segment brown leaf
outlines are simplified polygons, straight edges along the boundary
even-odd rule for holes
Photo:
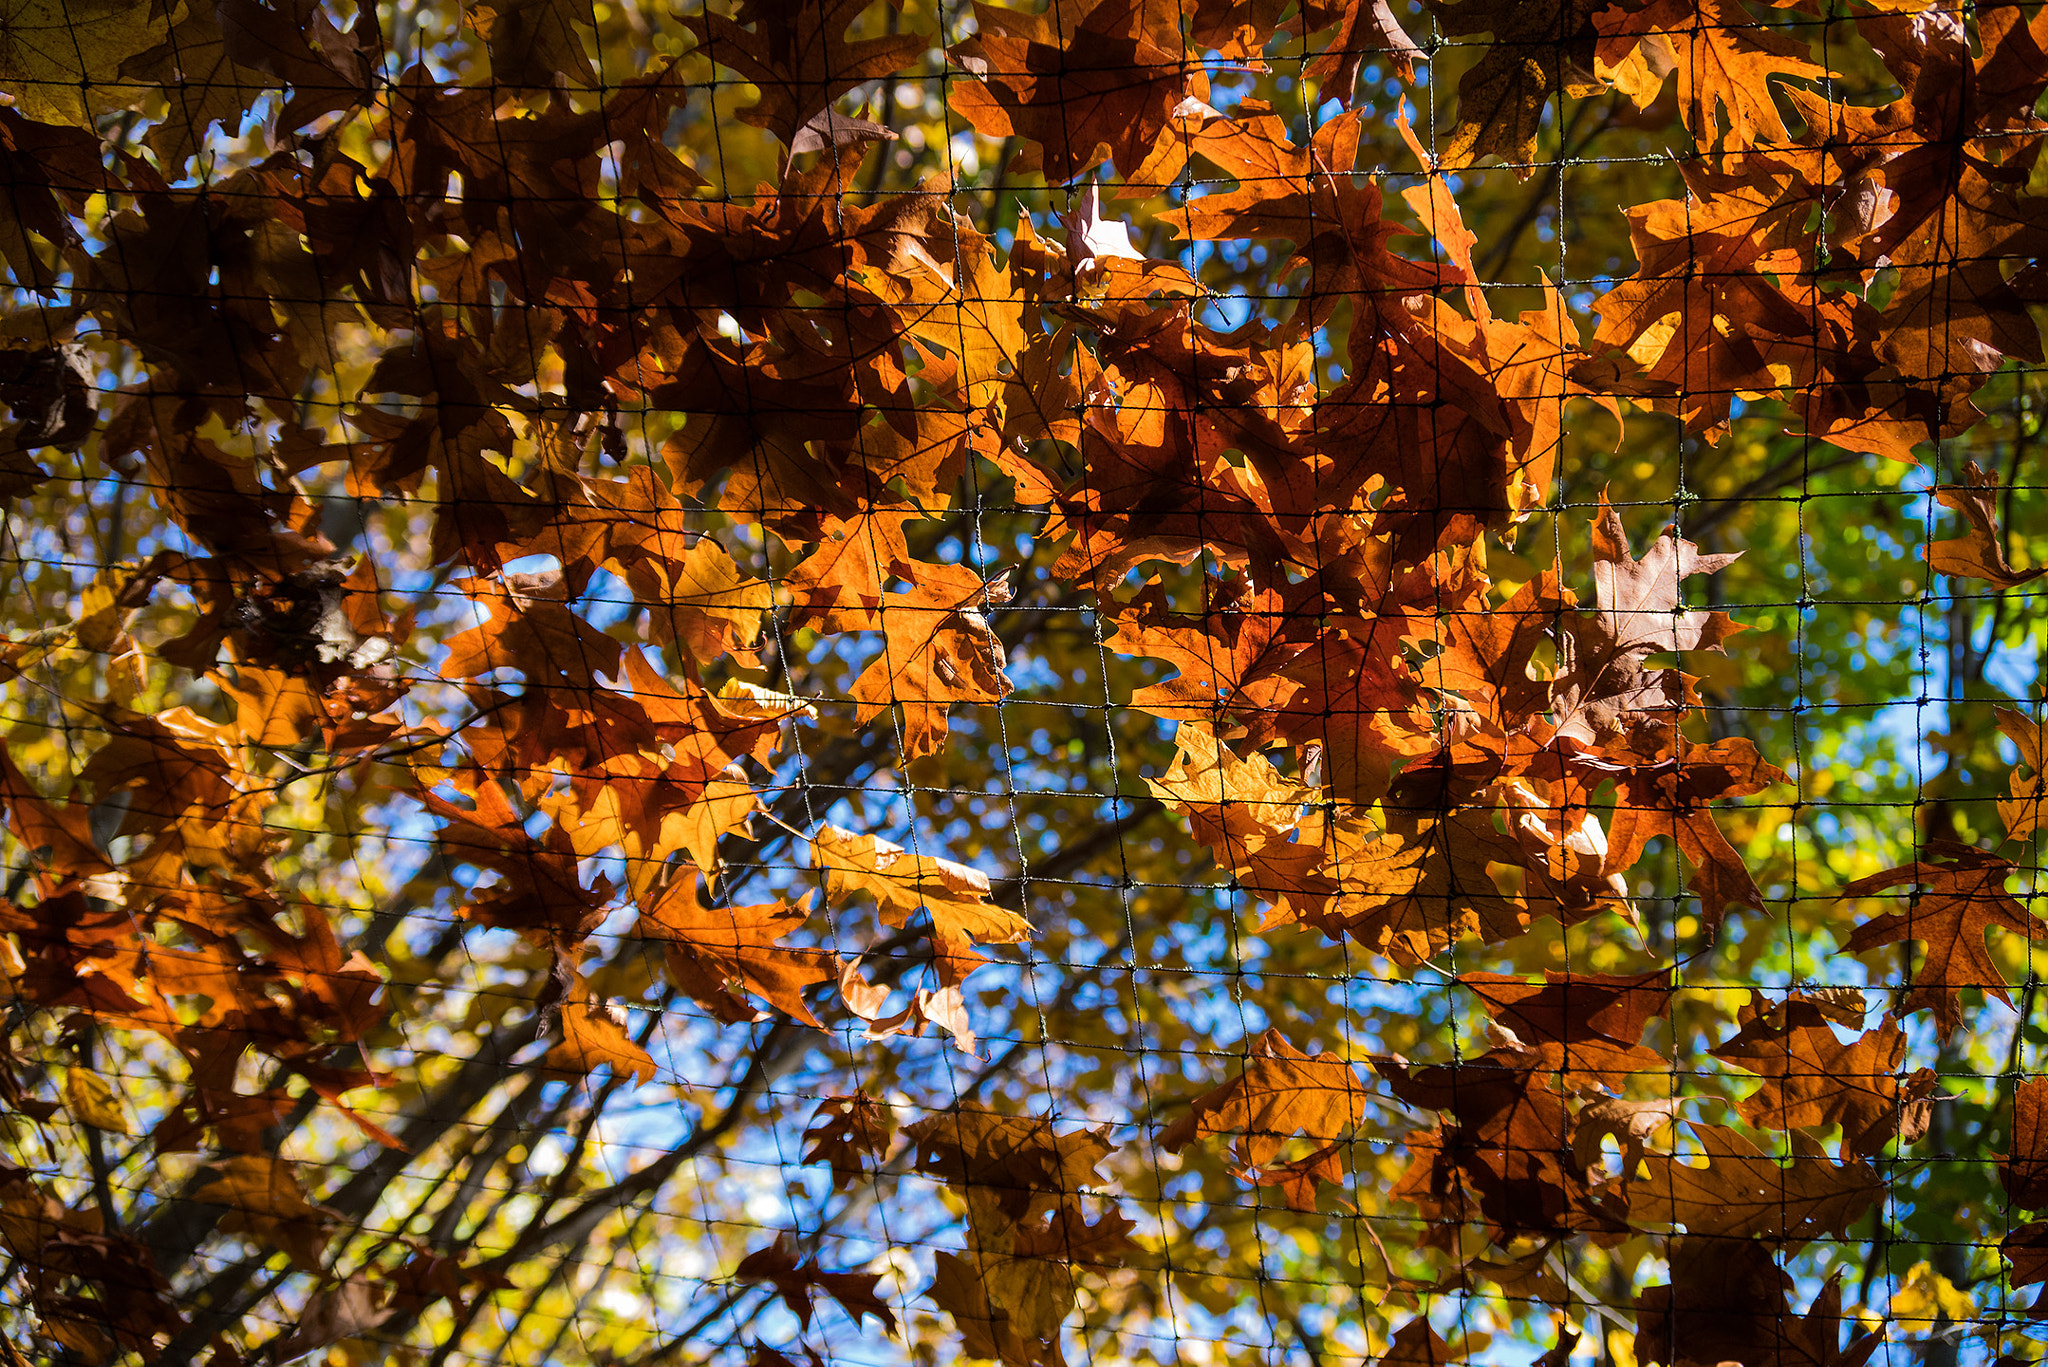
[[[342,1279],[313,1293],[304,1304],[290,1333],[270,1345],[271,1360],[282,1363],[306,1355],[337,1341],[362,1335],[391,1319],[397,1312],[397,1306],[384,1304],[384,1285],[359,1275]]]
[[[922,33],[905,33],[850,40],[846,34],[867,7],[863,0],[803,0],[797,4],[773,5],[755,1],[737,6],[731,17],[711,11],[682,21],[714,59],[736,71],[759,90],[759,100],[736,111],[741,121],[769,129],[795,152],[798,135],[843,93],[868,80],[888,76],[907,67],[926,50],[929,41]]]
[[[1842,1156],[1868,1158],[1880,1155],[1891,1138],[1914,1127],[1908,1112],[1920,1112],[1918,1124],[1923,1131],[1936,1078],[1929,1069],[1903,1081],[1899,1075],[1907,1040],[1898,1023],[1888,1015],[1877,1028],[1843,1044],[1827,1022],[1814,1022],[1776,1031],[1743,1030],[1743,1035],[1712,1050],[1715,1057],[1733,1061],[1767,1079],[1760,1088],[1737,1104],[1738,1112],[1748,1124],[1769,1129],[1818,1129],[1839,1123],[1843,1130]],[[1755,995],[1744,1016],[1756,1013]]]
[[[1901,1009],[1908,1011],[1933,1009],[1942,1036],[1951,1036],[1963,1024],[1962,992],[1973,987],[2011,1006],[2011,999],[1999,970],[1989,957],[1985,935],[1994,929],[2031,938],[2040,933],[2040,923],[2004,890],[2013,866],[2000,858],[1952,841],[1930,841],[1925,860],[1858,880],[1843,889],[1843,897],[1863,897],[1908,884],[1925,890],[1910,893],[1908,909],[1864,921],[1843,945],[1844,953],[1858,953],[1905,941],[1921,941],[1925,950]]]
[[[1683,1224],[1691,1235],[1721,1238],[1761,1238],[1797,1247],[1824,1234],[1840,1234],[1881,1196],[1884,1187],[1874,1170],[1858,1159],[1838,1166],[1819,1156],[1801,1155],[1782,1161],[1764,1153],[1734,1129],[1692,1121],[1691,1126],[1706,1159],[1704,1165],[1661,1152],[1645,1156],[1646,1175],[1629,1189],[1631,1218],[1638,1222]]]
[[[1582,1106],[1574,1119],[1572,1129],[1572,1149],[1575,1162],[1588,1172],[1601,1165],[1604,1140],[1610,1136],[1621,1142],[1620,1178],[1625,1182],[1633,1180],[1646,1153],[1647,1140],[1674,1122],[1683,1099],[1675,1098],[1633,1102],[1614,1097],[1599,1097]]]
[[[1940,504],[1962,512],[1972,526],[1965,536],[1932,542],[1925,547],[1925,556],[1934,573],[1982,579],[2006,590],[2024,584],[2048,571],[2046,566],[2023,572],[2014,570],[2008,559],[2006,537],[1999,528],[1997,503],[1999,476],[1984,470],[1973,460],[1966,465],[1961,485],[1936,485],[1933,491]]]
[[[1300,1133],[1321,1147],[1346,1135],[1364,1116],[1365,1094],[1354,1069],[1333,1053],[1308,1056],[1291,1045],[1277,1029],[1269,1029],[1249,1044],[1245,1066],[1237,1077],[1191,1102],[1191,1113],[1160,1132],[1159,1143],[1175,1153],[1202,1137],[1240,1135],[1239,1146],[1252,1166],[1263,1168],[1273,1160],[1290,1138]]]
[[[1457,981],[1473,992],[1498,1024],[1510,1030],[1522,1047],[1535,1051],[1541,1071],[1577,1074],[1607,1087],[1622,1088],[1634,1074],[1664,1070],[1662,1057],[1640,1043],[1650,1020],[1667,1015],[1674,990],[1667,969],[1633,976],[1563,973],[1547,969],[1540,985],[1512,975],[1480,973],[1461,974]]]
[[[231,1207],[221,1227],[244,1234],[259,1244],[284,1250],[301,1269],[321,1271],[322,1255],[334,1223],[333,1213],[306,1200],[292,1164],[265,1153],[233,1156],[216,1164],[194,1194],[193,1200]]]
[[[874,1315],[889,1335],[897,1332],[896,1316],[875,1292],[882,1274],[825,1271],[811,1258],[800,1259],[794,1238],[787,1232],[778,1234],[773,1243],[746,1256],[733,1273],[740,1280],[771,1282],[805,1329],[810,1327],[813,1296],[820,1291],[832,1297],[858,1326],[865,1315]]]
[[[969,1103],[906,1126],[903,1133],[915,1146],[914,1166],[959,1191],[978,1223],[1020,1223],[1033,1214],[1059,1204],[1100,1180],[1095,1166],[1117,1148],[1095,1130],[1077,1130],[1059,1134],[1050,1120],[1002,1115]]]
[[[2042,827],[2042,808],[2044,792],[2048,792],[2048,764],[2044,764],[2045,739],[2043,723],[2012,709],[2000,708],[1995,711],[1998,727],[2019,748],[2020,760],[2011,773],[2007,798],[1999,800],[1998,811],[2009,841],[2025,839]]]
[[[1653,70],[1675,71],[1680,110],[1686,126],[1703,149],[1720,143],[1729,151],[1785,140],[1788,134],[1774,102],[1770,83],[1773,78],[1825,79],[1833,74],[1811,61],[1809,45],[1794,34],[1763,26],[1734,0],[1650,0],[1646,5],[1616,4],[1593,17],[1600,36],[1595,58],[1605,67],[1619,68],[1638,47]],[[1727,117],[1725,144],[1717,111]]]
[[[863,1092],[844,1097],[827,1097],[820,1102],[805,1133],[804,1164],[826,1162],[833,1171],[835,1186],[874,1170],[890,1149],[894,1128],[892,1109]]]
[[[1999,1158],[1999,1178],[2008,1198],[2014,1206],[2030,1209],[2048,1208],[2048,1078],[2030,1078],[2018,1084],[2014,1091],[2009,1152]]]
[[[826,874],[826,897],[837,905],[859,893],[875,898],[885,925],[901,927],[919,908],[928,911],[942,952],[953,946],[1018,943],[1028,938],[1032,928],[1022,917],[989,901],[989,877],[979,870],[939,857],[910,851],[872,835],[859,835],[827,824],[812,837],[812,865]]]
[[[954,80],[950,103],[987,138],[1021,136],[1035,143],[1047,182],[1074,182],[1107,156],[1127,182],[1166,183],[1181,171],[1183,154],[1170,129],[1182,103],[1206,101],[1209,85],[1200,63],[1184,52],[1177,13],[1129,0],[1080,0],[1058,12],[1030,13],[985,4],[978,12],[979,31],[948,54],[976,80]]]

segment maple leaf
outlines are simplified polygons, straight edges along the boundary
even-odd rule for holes
[[[866,81],[900,72],[927,50],[929,40],[920,33],[903,33],[849,40],[847,31],[869,6],[867,0],[802,0],[785,4],[746,0],[729,16],[708,12],[681,20],[715,61],[735,71],[758,88],[759,100],[736,111],[741,121],[770,130],[794,151],[798,135],[841,95]]]
[[[828,1097],[821,1100],[805,1133],[804,1164],[824,1162],[832,1168],[834,1184],[848,1183],[873,1170],[875,1164],[886,1156],[895,1129],[891,1108],[863,1092],[845,1097]]]
[[[803,1023],[822,1029],[801,996],[807,985],[836,978],[833,956],[822,950],[785,947],[777,943],[803,926],[810,916],[802,905],[779,902],[746,906],[707,906],[701,898],[701,877],[697,869],[684,867],[658,897],[644,906],[635,931],[642,939],[663,944],[673,981],[721,1020],[755,1020],[763,1017],[745,1006],[745,995],[755,995]]]
[[[1814,1129],[1840,1124],[1845,1158],[1875,1158],[1895,1136],[1903,1145],[1920,1137],[1929,1122],[1936,1080],[1933,1070],[1921,1069],[1909,1079],[1898,1076],[1906,1051],[1905,1033],[1889,1015],[1877,1027],[1844,1044],[1812,1005],[1794,996],[1777,1013],[1765,1014],[1756,994],[1742,1011],[1738,1034],[1711,1052],[1765,1077],[1764,1085],[1737,1104],[1738,1113],[1751,1125],[1772,1129]]]
[[[814,1294],[822,1291],[836,1301],[857,1326],[867,1314],[875,1317],[889,1334],[897,1333],[896,1317],[875,1290],[883,1274],[822,1270],[813,1258],[800,1258],[795,1239],[784,1231],[767,1247],[750,1252],[735,1269],[734,1276],[739,1281],[763,1281],[771,1283],[805,1329],[809,1329]]]
[[[621,1008],[594,999],[566,1002],[558,1014],[563,1036],[546,1054],[542,1066],[575,1077],[581,1077],[607,1067],[622,1080],[629,1078],[637,1085],[654,1081],[659,1071],[650,1054],[626,1033],[627,1013]]]
[[[1346,1135],[1364,1116],[1365,1094],[1352,1067],[1331,1052],[1310,1056],[1295,1048],[1277,1029],[1268,1029],[1249,1044],[1244,1068],[1238,1076],[1192,1101],[1190,1113],[1159,1133],[1159,1143],[1175,1153],[1202,1137],[1240,1135],[1239,1147],[1252,1167],[1267,1167],[1290,1138],[1300,1133],[1321,1146]]]
[[[1683,1224],[1690,1235],[1717,1238],[1759,1238],[1797,1247],[1824,1234],[1840,1234],[1879,1198],[1885,1187],[1873,1169],[1859,1159],[1837,1165],[1808,1150],[1784,1161],[1766,1154],[1730,1127],[1689,1122],[1706,1162],[1700,1165],[1674,1155],[1651,1152],[1644,1157],[1645,1175],[1629,1189],[1630,1215],[1637,1222]]]
[[[862,725],[894,707],[901,707],[903,760],[908,762],[942,750],[947,737],[947,713],[954,702],[998,703],[1013,690],[1004,672],[1007,657],[983,610],[1008,599],[1007,584],[1001,577],[987,582],[965,565],[896,565],[895,571],[911,581],[909,591],[885,596],[877,611],[888,632],[881,652],[855,680],[850,694],[860,703],[857,719]]]
[[[1988,954],[1986,935],[1994,929],[2031,938],[2040,933],[2039,922],[2004,890],[2014,866],[1997,857],[1950,840],[1929,841],[1923,860],[1855,881],[1842,889],[1843,898],[1862,897],[1908,885],[1925,890],[1909,894],[1909,908],[1864,921],[1841,947],[1849,954],[1907,941],[1921,941],[1925,951],[1900,1006],[1904,1012],[1933,1009],[1942,1036],[1951,1036],[1963,1025],[1962,992],[1973,987],[2011,1006],[2004,978]]]
[[[1933,491],[1939,503],[1963,513],[1972,527],[1967,535],[1928,543],[1923,553],[1934,573],[1981,579],[2002,588],[2012,588],[2035,579],[2048,570],[2048,566],[2023,572],[2016,571],[2008,561],[2005,539],[2000,530],[1995,502],[2000,480],[1996,473],[1983,470],[1974,460],[1966,464],[1962,485],[1936,485]]]
[[[1634,976],[1564,973],[1548,969],[1541,984],[1504,974],[1474,973],[1461,974],[1456,981],[1477,996],[1497,1025],[1509,1031],[1520,1047],[1535,1054],[1537,1068],[1544,1073],[1579,1076],[1604,1086],[1620,1088],[1634,1075],[1663,1070],[1662,1056],[1640,1044],[1649,1021],[1667,1014],[1675,990],[1665,969]]]
[[[975,1225],[992,1229],[1015,1225],[1060,1204],[1101,1180],[1096,1166],[1116,1149],[1100,1130],[1074,1130],[1061,1135],[1050,1120],[1003,1115],[971,1103],[966,1103],[904,1127],[904,1135],[913,1143],[916,1168],[960,1191]]]

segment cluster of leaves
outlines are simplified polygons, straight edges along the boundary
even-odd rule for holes
[[[1970,1296],[2047,1282],[2048,1128],[2048,1082],[2020,1079],[2040,920],[1962,802],[1974,739],[1951,725],[1949,784],[1899,860],[1786,868],[1766,798],[1810,781],[1739,723],[1730,659],[1770,648],[1730,607],[1732,512],[1829,462],[1866,472],[1986,441],[1988,401],[2041,353],[2048,11],[1885,2],[1764,22],[1736,0],[1577,4],[1059,0],[1043,9],[748,0],[675,18],[553,0],[333,14],[317,0],[0,5],[7,429],[0,467],[19,586],[0,657],[10,698],[0,789],[14,873],[1,909],[1,1225],[16,1324],[54,1361],[249,1362],[490,1351],[655,1362],[687,1350],[820,1360],[817,1316],[1022,1367],[1061,1363],[1072,1345],[1131,1362],[1244,1329],[1387,1363],[1478,1358],[1490,1325],[1566,1359],[1862,1365],[1891,1337],[2019,1355],[2038,1319]],[[1585,152],[1563,142],[1597,106],[1600,128],[1682,138],[1661,190],[1620,186],[1627,241],[1595,298],[1539,275],[1511,317],[1495,284],[1558,180],[1508,230],[1498,195]],[[2012,563],[2019,438],[2003,479],[1970,459],[1930,495],[1964,524],[1925,545],[1925,570],[1990,587],[1992,645],[1951,627],[1949,689],[1979,689],[2037,571]],[[1627,461],[1670,450],[1731,452],[1724,505],[1687,528],[1628,528]],[[2006,710],[2001,833],[2031,851],[2044,787],[2040,723]],[[1877,965],[1806,983],[1777,931]],[[627,1285],[633,1312],[584,1293],[655,1246],[671,1270]],[[1456,85],[1442,130],[1412,128],[1402,89]],[[1970,1052],[2025,978],[2003,1071]],[[1896,1245],[1931,1250],[1880,1308],[1868,1300]],[[1759,414],[1796,459],[1742,463]],[[1558,491],[1604,471],[1616,484],[1568,506]]]

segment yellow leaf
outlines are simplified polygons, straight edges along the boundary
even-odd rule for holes
[[[165,40],[172,22],[184,15],[184,4],[168,15],[157,14],[153,0],[0,0],[0,82],[14,98],[17,110],[33,120],[93,127],[96,116],[127,105],[142,89],[116,81],[120,63]]]
[[[1952,1323],[1969,1323],[1977,1317],[1977,1308],[1971,1294],[1958,1288],[1946,1277],[1932,1268],[1928,1261],[1915,1264],[1889,1301],[1887,1317],[1908,1332],[1922,1332],[1911,1326],[1928,1325],[1943,1317]]]
[[[97,1129],[125,1135],[132,1133],[111,1086],[96,1074],[82,1067],[67,1068],[64,1086],[65,1105],[75,1119]]]

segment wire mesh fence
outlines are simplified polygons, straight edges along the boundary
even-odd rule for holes
[[[1,399],[0,796],[7,884],[0,906],[0,1352],[28,1363],[1001,1363],[2008,1364],[2041,1359],[2048,1135],[2035,962],[2042,785],[2039,412],[2048,17],[2037,4],[1055,0],[1042,9],[932,0],[326,5],[313,0],[24,0],[0,10]]]

